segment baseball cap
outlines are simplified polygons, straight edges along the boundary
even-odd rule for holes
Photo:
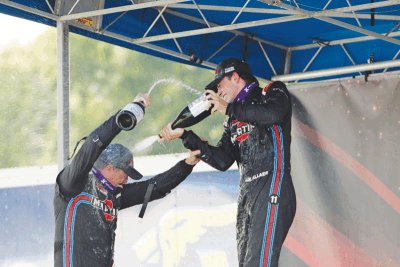
[[[216,92],[218,92],[218,90],[217,85],[221,82],[224,77],[233,72],[242,73],[244,72],[249,74],[252,75],[250,65],[242,60],[235,58],[228,58],[219,63],[216,70],[215,71],[215,79],[204,88],[206,89],[210,89]]]
[[[107,165],[111,165],[116,168],[121,169],[131,178],[137,180],[141,179],[144,176],[135,169],[133,167],[133,155],[129,149],[120,144],[109,144],[106,148],[100,155],[98,159]]]

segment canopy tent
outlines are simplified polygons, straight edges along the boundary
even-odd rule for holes
[[[142,0],[121,1],[103,0],[82,1],[78,0],[13,0],[1,0],[0,12],[55,26],[57,21],[71,25],[70,31],[160,57],[184,63],[214,68],[221,60],[233,56],[244,59],[251,65],[256,76],[266,79],[291,81],[325,77],[345,73],[356,76],[362,71],[380,68],[385,72],[387,67],[398,67],[400,63],[392,60],[397,58],[400,42],[396,37],[400,35],[397,27],[400,16],[400,0],[340,0],[336,1],[298,0],[285,1],[277,0],[246,1],[168,0],[164,1]],[[374,62],[380,62],[380,65],[363,66],[372,55]],[[358,67],[328,72],[321,71],[354,65]],[[310,75],[309,71],[320,71]]]
[[[117,1],[113,0],[0,0],[0,12],[49,25],[58,27],[58,101],[59,120],[58,125],[60,133],[58,143],[60,150],[58,160],[61,168],[67,161],[69,146],[69,113],[68,109],[69,79],[68,33],[72,32],[166,59],[201,67],[214,69],[219,62],[228,57],[235,57],[243,59],[251,65],[253,72],[261,81],[276,80],[291,82],[364,75],[366,80],[370,72],[385,72],[390,68],[399,69],[400,60],[395,60],[400,53],[399,27],[400,11],[400,0],[328,0],[324,1],[314,0],[251,0],[229,1],[189,0],[166,0],[162,1],[146,0]]]
[[[398,190],[398,166],[399,156],[398,135],[400,124],[399,104],[400,64],[399,36],[400,0],[290,0],[244,0],[240,1],[174,0],[158,1],[148,0],[0,0],[0,12],[57,27],[58,41],[58,89],[58,172],[68,163],[69,149],[69,32],[75,33],[165,59],[212,69],[222,60],[229,57],[241,58],[250,64],[254,73],[261,81],[280,80],[290,83],[288,87],[292,94],[293,111],[292,140],[292,170],[298,201],[295,221],[287,238],[281,260],[282,266],[400,266],[400,236],[399,232],[400,194]],[[118,247],[120,264],[131,263],[133,248],[137,256],[136,265],[155,266],[153,261],[169,260],[160,256],[154,229],[132,227],[132,221],[140,226],[140,221],[127,220],[130,239]],[[205,205],[204,210],[226,215],[218,204],[205,201],[201,186],[224,185],[229,193],[236,192],[237,170],[225,173],[211,172],[191,175],[189,182],[196,186],[196,193],[185,194],[191,198],[198,195],[202,205],[196,203],[195,209]],[[38,188],[25,187],[17,193],[1,191],[3,214],[14,211],[22,215],[21,209],[37,198]],[[228,236],[232,241],[214,236],[222,230],[216,227],[210,236],[210,244],[204,242],[204,236],[200,239],[202,246],[193,246],[192,256],[206,248],[226,250],[231,260],[236,257],[228,246],[234,247],[233,229]],[[173,210],[179,200],[186,211],[188,199],[175,193],[167,200],[146,212],[162,217],[165,210]],[[131,245],[138,238],[138,244],[144,240],[156,249],[138,250],[142,245]],[[53,187],[39,189],[47,194],[43,201],[47,201]],[[12,240],[18,234],[26,236],[24,231],[13,231],[14,235],[4,234]],[[12,195],[19,200],[21,195],[30,195],[26,202],[14,201]],[[234,215],[222,228],[234,226]],[[43,225],[48,225],[52,214],[50,209]],[[205,222],[191,216],[187,221]],[[133,232],[146,233],[143,237],[134,236]],[[11,220],[5,232],[15,226]],[[187,235],[175,233],[171,236],[179,238]],[[22,251],[29,253],[22,245],[15,255]],[[161,255],[176,255],[167,250]],[[14,248],[10,246],[2,250],[8,252]],[[188,266],[183,260],[181,264],[175,266]],[[138,215],[132,210],[132,219]],[[296,83],[311,80],[312,83]],[[235,202],[237,194],[230,198]],[[178,190],[186,191],[181,185]]]

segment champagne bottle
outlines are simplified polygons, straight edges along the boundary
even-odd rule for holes
[[[204,94],[184,108],[178,115],[174,121],[172,123],[171,127],[172,129],[181,128],[186,128],[194,125],[198,123],[206,118],[210,115],[211,115],[211,110],[213,107],[213,105],[211,105],[210,109],[206,110],[208,103],[208,101],[203,101],[204,97],[205,99],[206,94]],[[160,139],[164,137],[159,134]]]
[[[132,130],[138,123],[140,123],[144,116],[145,110],[145,108],[142,103],[136,102],[132,102],[127,105],[117,114],[116,118],[116,122],[118,127],[123,130],[128,131]]]
[[[186,128],[194,125],[198,123],[206,118],[210,115],[211,115],[211,111],[212,107],[208,110],[206,110],[208,103],[208,101],[203,101],[204,97],[205,99],[206,94],[204,94],[183,109],[172,123],[171,127],[172,129],[181,128]]]

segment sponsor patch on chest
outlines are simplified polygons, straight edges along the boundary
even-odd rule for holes
[[[250,123],[241,122],[237,120],[231,122],[231,140],[233,144],[236,140],[240,142],[241,142],[247,139],[249,137],[248,136],[254,128],[254,125],[248,124]]]
[[[92,206],[97,208],[103,211],[104,215],[107,220],[113,220],[116,216],[117,218],[117,209],[113,208],[113,204],[111,200],[106,200],[102,201],[96,197],[93,197],[91,202]]]

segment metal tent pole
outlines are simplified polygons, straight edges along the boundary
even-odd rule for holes
[[[284,74],[288,74],[290,73],[291,65],[291,60],[293,51],[289,48],[286,53],[288,54],[286,54],[285,63]]]
[[[258,42],[262,51],[264,54],[264,55],[266,58],[274,74],[277,75],[277,74],[272,64],[272,63],[269,58],[266,52],[261,43],[262,42]]]
[[[353,65],[357,65],[350,55],[346,48],[345,48],[344,44],[341,44],[341,45],[343,49],[347,55],[349,59],[350,59],[353,64]],[[359,72],[360,75],[363,75],[361,74],[363,73]]]
[[[69,112],[69,92],[70,80],[69,47],[69,26],[64,22],[57,21],[57,26],[57,128],[58,166],[58,170],[60,171],[68,164],[69,150]]]
[[[323,70],[313,71],[302,73],[297,73],[285,75],[278,75],[271,78],[272,81],[280,81],[284,82],[291,81],[309,79],[323,77],[327,77],[331,76],[365,71],[372,70],[382,69],[396,67],[400,67],[400,60],[395,60],[385,61],[367,64],[363,64],[354,66],[350,66]]]

